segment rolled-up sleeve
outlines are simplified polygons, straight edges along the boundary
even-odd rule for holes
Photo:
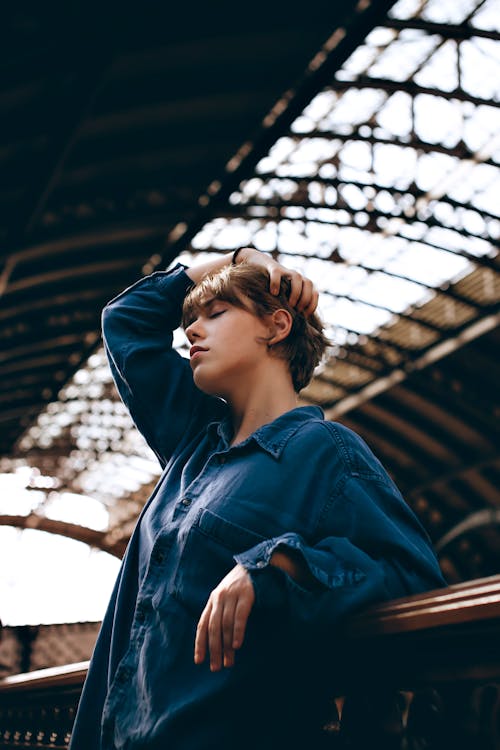
[[[235,560],[248,570],[254,586],[257,606],[271,609],[282,608],[299,623],[315,626],[338,625],[344,617],[371,604],[436,588],[446,585],[440,570],[438,562],[426,533],[391,483],[370,478],[350,477],[343,485],[341,495],[330,505],[328,514],[324,521],[324,536],[312,544],[296,533],[287,533],[264,541],[243,553],[235,556]],[[318,586],[305,588],[287,573],[271,563],[272,553],[279,549],[285,553],[289,550],[296,560],[299,555]],[[336,517],[339,504],[347,504],[351,518],[349,538],[337,529]]]

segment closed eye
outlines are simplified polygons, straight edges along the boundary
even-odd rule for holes
[[[209,314],[211,315],[207,316],[211,319],[218,317],[223,314],[227,310],[218,310],[220,311],[215,311]]]

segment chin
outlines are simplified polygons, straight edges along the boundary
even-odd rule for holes
[[[216,384],[208,377],[204,377],[200,374],[197,374],[196,369],[193,374],[193,379],[196,386],[200,390],[206,394],[212,396],[220,396],[220,387],[218,388]]]

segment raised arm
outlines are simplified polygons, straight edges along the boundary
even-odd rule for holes
[[[186,273],[184,267],[179,265],[169,272],[157,272],[139,281],[110,302],[104,309],[102,318],[104,344],[114,379],[121,397],[139,430],[164,466],[175,448],[184,440],[188,440],[224,406],[221,401],[207,396],[197,389],[193,382],[189,361],[172,348],[173,332],[180,324],[183,300],[193,281]]]
[[[104,344],[114,379],[121,397],[139,430],[164,466],[174,450],[184,441],[188,441],[207,423],[220,416],[226,407],[221,400],[204,394],[194,385],[190,364],[172,348],[173,332],[180,324],[183,301],[189,288],[200,281],[205,275],[218,272],[234,261],[238,263],[247,262],[264,268],[269,274],[271,291],[278,293],[280,280],[285,275],[291,279],[291,301],[306,312],[313,312],[317,304],[317,294],[309,281],[296,272],[285,268],[268,256],[251,248],[241,248],[236,257],[231,253],[215,257],[210,261],[187,268],[180,264],[168,272],[157,272],[140,280],[112,300],[104,309],[102,319]]]

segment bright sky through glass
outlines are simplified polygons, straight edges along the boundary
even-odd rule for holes
[[[249,243],[312,278],[320,292],[320,311],[336,349],[392,325],[403,312],[421,309],[442,285],[455,282],[473,272],[476,259],[495,255],[500,232],[498,201],[500,186],[500,43],[481,35],[458,40],[411,26],[411,18],[436,24],[467,24],[483,32],[499,31],[498,0],[400,0],[390,13],[392,21],[373,30],[337,73],[330,85],[317,95],[230,198],[231,210],[207,223],[192,241],[192,251],[177,258],[189,265],[215,252],[225,252]],[[2,461],[0,469],[10,473],[1,478],[0,513],[26,515],[31,513],[101,529],[116,522],[118,513],[134,518],[140,506],[126,499],[159,476],[157,461],[116,399],[102,351],[72,380],[25,435],[21,445],[26,454],[55,451],[62,436],[70,434],[73,449],[50,470],[26,468],[26,460]],[[118,561],[90,551],[82,544],[54,536],[47,545],[34,539],[39,532],[0,529],[0,548],[5,559],[0,580],[0,617],[6,622],[41,622],[101,618]],[[59,565],[35,578],[56,555]],[[79,580],[78,603],[70,603],[69,595]],[[175,344],[182,349],[184,336],[178,331]],[[30,580],[46,593],[36,596]],[[368,376],[359,369],[359,385]]]

